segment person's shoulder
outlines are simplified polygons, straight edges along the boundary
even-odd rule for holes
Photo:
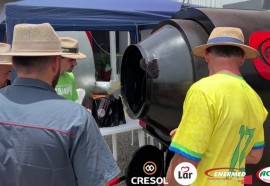
[[[74,79],[74,74],[69,72],[65,72],[61,75],[60,76],[58,82],[65,81],[75,80]]]
[[[74,78],[74,76],[73,72],[66,72],[69,77]]]
[[[193,88],[198,87],[202,87],[206,86],[207,88],[207,85],[213,83],[213,78],[214,80],[213,76],[209,76],[205,77],[199,80],[192,85]]]
[[[233,81],[234,79],[236,80],[237,78],[232,78],[230,77],[234,77],[227,74],[222,74],[216,73],[218,74],[214,74],[203,78],[196,82],[196,84],[200,85],[201,86],[212,85],[212,86],[216,84],[219,85],[222,83]]]
[[[196,82],[192,85],[190,89],[194,91],[197,90],[201,92],[208,92],[215,91],[221,87],[223,86],[223,82],[222,82],[223,80],[218,78],[218,77],[215,76],[217,75],[210,75],[212,76],[208,76],[201,79]]]
[[[65,72],[61,75],[59,76],[61,77],[65,77],[66,76],[70,77],[74,77],[74,76],[73,72]]]
[[[57,100],[57,102],[55,102],[55,108],[53,108],[54,110],[60,114],[62,114],[66,117],[71,118],[75,117],[80,118],[86,118],[89,113],[89,111],[82,105],[70,100],[66,99],[61,99],[63,100]]]
[[[61,107],[65,107],[63,108],[69,109],[76,110],[74,109],[78,110],[85,109],[85,108],[84,106],[73,101],[65,98],[62,99],[58,101],[60,102],[56,103]]]
[[[50,118],[54,118],[53,121],[50,126],[52,128],[56,128],[60,130],[67,131],[71,133],[77,134],[79,135],[85,128],[89,126],[92,127],[96,124],[93,118],[87,109],[83,106],[77,103],[70,100],[64,99],[61,100],[55,100],[50,105],[47,104],[43,107],[46,107],[43,112],[45,113],[49,112],[48,116],[50,116]]]

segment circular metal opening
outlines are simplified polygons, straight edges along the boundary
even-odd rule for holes
[[[121,93],[123,100],[124,105],[128,114],[131,118],[135,119],[139,118],[143,110],[145,102],[146,94],[146,75],[145,71],[141,69],[140,65],[140,61],[143,57],[140,51],[136,45],[130,45],[126,50],[123,57],[122,61],[121,70]]]

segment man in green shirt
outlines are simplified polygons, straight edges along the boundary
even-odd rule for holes
[[[85,54],[79,52],[78,42],[76,39],[68,37],[60,37],[62,50],[65,53],[67,53],[67,55],[62,55],[61,58],[61,68],[60,77],[57,84],[55,89],[58,95],[60,95],[68,99],[73,101],[77,101],[78,99],[77,87],[75,82],[74,75],[72,72],[73,68],[77,65],[77,59],[82,59],[87,58]]]

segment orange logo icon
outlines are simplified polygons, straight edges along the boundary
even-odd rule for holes
[[[157,171],[157,167],[155,163],[151,161],[146,162],[143,166],[143,169],[144,173],[148,175],[152,175]]]

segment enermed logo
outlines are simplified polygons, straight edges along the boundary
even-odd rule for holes
[[[189,185],[193,183],[196,180],[197,176],[197,170],[193,164],[187,162],[183,162],[176,166],[175,170],[174,171],[174,177],[177,182],[182,185]]]
[[[267,168],[264,168],[260,170],[256,173],[257,178],[264,182],[269,183],[270,183],[270,167],[265,167]]]
[[[243,184],[252,184],[252,175],[247,176],[245,171],[243,170],[245,169],[235,168],[214,168],[205,171],[205,175],[209,176],[208,177],[208,180],[215,181],[231,181],[233,180],[239,182]]]

